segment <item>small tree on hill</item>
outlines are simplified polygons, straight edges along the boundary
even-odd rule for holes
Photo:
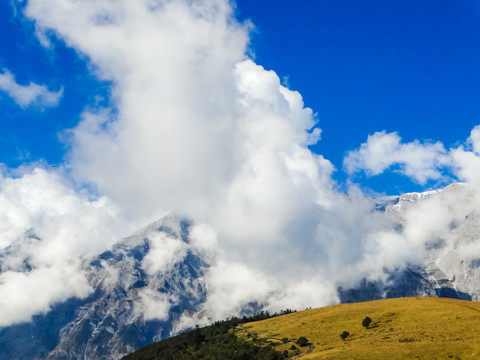
[[[372,319],[368,317],[365,317],[362,322],[362,326],[368,329],[372,321]]]
[[[347,340],[345,339],[349,336],[349,332],[347,331],[345,331],[341,333],[340,336],[342,339],[343,340]]]
[[[309,343],[307,338],[302,336],[303,337],[298,338],[297,342],[296,340],[296,344],[297,344],[302,347],[309,345],[307,344]]]

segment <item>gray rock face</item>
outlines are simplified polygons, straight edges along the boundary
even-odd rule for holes
[[[338,288],[338,293],[341,303],[348,303],[375,300],[386,298],[411,297],[418,296],[438,296],[435,288],[431,282],[427,279],[426,275],[421,268],[416,267],[412,267],[401,271],[397,271],[390,273],[387,282],[377,281],[371,281],[364,279],[357,288],[349,289]]]
[[[141,347],[169,336],[174,323],[184,311],[196,312],[205,300],[206,294],[206,287],[203,276],[208,265],[188,248],[190,222],[177,217],[167,217],[143,229],[134,235],[118,243],[113,249],[85,262],[84,267],[90,284],[95,291],[86,300],[72,299],[64,303],[55,305],[49,313],[35,316],[32,323],[15,325],[0,329],[0,359],[117,359]],[[156,269],[152,253],[156,251],[156,256],[162,256],[163,247],[159,245],[168,243],[170,252],[163,254],[171,259],[169,266],[161,269]]]

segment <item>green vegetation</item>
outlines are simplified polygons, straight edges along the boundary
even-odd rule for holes
[[[296,341],[296,345],[297,344],[302,347],[307,346],[309,343],[307,338],[302,336],[303,337],[298,338],[298,340]]]
[[[411,359],[458,359],[467,360],[480,359],[480,303],[444,298],[401,298],[331,306],[292,313],[271,318],[268,313],[263,313],[253,318],[234,318],[192,331],[147,347],[123,359],[126,360],[184,360],[198,359],[221,360],[227,359],[239,360],[301,358],[301,360],[324,359],[344,360],[349,359],[386,359],[390,360]],[[260,321],[247,322],[252,319]]]
[[[222,359],[241,360],[282,360],[288,357],[288,351],[279,352],[274,350],[273,345],[282,343],[280,341],[273,343],[260,339],[254,334],[249,334],[248,340],[238,338],[236,334],[235,327],[243,323],[263,320],[273,317],[267,312],[261,312],[260,314],[247,318],[248,317],[239,318],[235,317],[224,321],[220,321],[206,327],[193,330],[143,348],[134,353],[123,358],[123,360],[188,360],[205,359],[218,360]],[[291,309],[272,316],[277,316],[292,313]]]

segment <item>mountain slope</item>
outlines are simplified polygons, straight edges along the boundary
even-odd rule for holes
[[[476,256],[480,237],[480,214],[477,209],[478,199],[473,191],[463,184],[456,183],[439,190],[420,193],[410,193],[376,200],[378,210],[386,212],[397,222],[397,232],[417,242],[416,247],[423,258],[423,263],[410,264],[404,269],[386,270],[387,281],[372,281],[365,278],[356,288],[350,289],[339,288],[339,297],[342,303],[397,297],[416,296],[436,296],[478,301],[480,297],[480,258]]]
[[[187,332],[145,347],[136,352],[126,356],[121,360],[166,360],[213,359],[246,360],[282,360],[286,358],[285,354],[276,351],[271,348],[249,341],[242,340],[235,335],[233,329],[242,323],[268,318],[270,315],[263,313],[250,318],[243,317],[242,319],[235,317],[222,321],[218,321],[213,324],[202,328],[198,327],[194,330]]]
[[[382,300],[351,304],[344,304],[309,310],[257,322],[244,324],[239,332],[245,339],[254,337],[269,339],[276,343],[282,338],[295,339],[305,336],[312,345],[312,352],[301,359],[450,359],[480,359],[480,303],[447,298],[402,298]],[[276,351],[291,348],[292,342],[275,346]],[[370,317],[372,322],[368,329],[361,325],[365,317]],[[344,341],[339,335],[345,331],[349,333]],[[305,347],[303,353],[309,348]]]
[[[454,299],[424,297],[380,300],[350,304],[344,304],[302,311],[258,321],[236,325],[239,321],[227,320],[217,326],[229,326],[229,340],[215,341],[208,335],[215,331],[217,325],[196,330],[149,346],[129,355],[124,359],[141,360],[199,359],[226,358],[211,356],[215,351],[236,354],[235,349],[241,347],[241,342],[276,350],[277,354],[269,354],[261,359],[279,358],[283,357],[309,359],[459,359],[479,359],[480,352],[480,303]],[[368,317],[372,322],[363,322]],[[232,341],[235,335],[239,340]],[[223,334],[228,334],[226,328]]]
[[[206,298],[206,285],[203,279],[204,272],[209,266],[189,248],[188,230],[191,222],[179,217],[169,216],[154,223],[116,244],[112,249],[84,262],[83,270],[86,274],[90,285],[95,291],[86,299],[72,299],[56,305],[46,314],[36,315],[31,323],[18,324],[0,329],[0,358],[15,359],[116,359],[141,347],[169,336],[175,322],[184,311],[197,312]],[[160,268],[152,261],[151,254],[168,258],[167,265]]]
[[[0,328],[0,358],[15,359],[116,359],[143,346],[168,337],[186,327],[179,320],[183,314],[195,315],[194,319],[203,316],[202,310],[208,295],[207,273],[210,259],[192,245],[189,238],[191,222],[179,216],[167,216],[119,242],[108,251],[84,261],[81,269],[93,291],[88,297],[81,299],[75,298],[53,305],[48,313],[35,315],[30,323],[23,323]],[[377,211],[385,212],[395,218],[398,233],[403,234],[414,221],[421,228],[434,225],[433,235],[422,243],[424,263],[408,264],[407,268],[385,269],[386,280],[373,280],[366,278],[354,288],[338,287],[338,299],[343,303],[412,296],[439,296],[478,301],[480,294],[480,259],[473,257],[480,232],[480,215],[476,210],[476,199],[463,184],[454,184],[442,190],[425,193],[414,193],[377,200]],[[18,243],[39,241],[32,228]],[[248,303],[243,310],[247,315],[262,309],[258,303]],[[2,261],[14,250],[6,248],[0,255],[0,270],[4,270]],[[422,224],[423,214],[434,213],[432,224]],[[436,208],[442,209],[448,216],[440,221],[435,213]],[[20,271],[28,272],[32,265],[25,261]]]

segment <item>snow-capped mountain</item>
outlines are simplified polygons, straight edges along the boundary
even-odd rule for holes
[[[424,278],[428,280],[439,296],[456,297],[478,301],[480,297],[480,259],[475,256],[478,241],[480,237],[480,215],[477,203],[478,199],[473,191],[463,184],[455,183],[441,190],[422,193],[413,193],[400,196],[398,203],[388,208],[387,211],[393,215],[401,226],[405,226],[406,222],[410,222],[421,212],[425,213],[432,212],[431,217],[419,217],[417,226],[435,229],[425,243],[425,263],[419,272]],[[428,223],[422,224],[422,220]]]
[[[117,359],[143,346],[168,337],[175,332],[182,314],[199,314],[208,296],[207,274],[210,259],[192,246],[190,236],[191,222],[179,216],[167,216],[120,241],[109,250],[83,261],[82,270],[94,292],[84,299],[74,298],[55,304],[48,313],[35,315],[32,321],[0,328],[0,359]],[[399,235],[408,236],[410,231],[417,235],[408,237],[422,249],[422,263],[414,263],[400,269],[385,269],[386,280],[371,280],[366,278],[355,288],[338,287],[338,296],[341,302],[354,302],[390,297],[419,296],[444,296],[478,300],[480,296],[480,260],[473,256],[480,233],[480,215],[476,210],[477,197],[463,184],[453,184],[441,190],[424,193],[413,193],[376,200],[376,210],[384,212],[393,218]],[[33,230],[24,236],[24,242],[37,241]],[[0,253],[0,260],[8,255],[13,248]],[[30,266],[27,262],[23,265],[26,272]]]
[[[388,281],[371,281],[364,279],[356,289],[347,289],[339,288],[339,295],[341,302],[353,302],[384,298],[412,296],[433,296],[448,297],[478,301],[480,297],[480,259],[475,257],[477,244],[480,237],[480,215],[477,210],[475,193],[462,183],[455,183],[442,189],[420,193],[410,193],[399,196],[377,199],[377,209],[384,211],[395,219],[399,232],[410,237],[410,241],[418,241],[417,246],[422,253],[423,264],[411,264],[405,269],[394,271],[385,270],[388,274]]]
[[[202,277],[208,265],[188,248],[188,230],[191,224],[186,220],[172,215],[154,223],[118,243],[112,249],[84,262],[84,269],[94,291],[87,299],[72,299],[56,305],[46,314],[36,315],[31,323],[24,323],[0,329],[0,359],[117,359],[141,347],[169,336],[174,323],[185,311],[197,312],[206,295],[206,285]],[[171,262],[168,267],[157,269],[149,257],[153,252],[168,251],[164,255],[170,257]],[[169,249],[165,251],[164,244],[169,244]],[[175,252],[180,253],[175,262]]]

